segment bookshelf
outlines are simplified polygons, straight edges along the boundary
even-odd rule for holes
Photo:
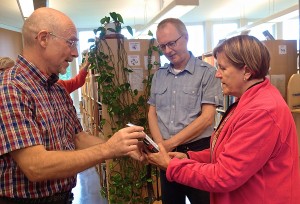
[[[209,52],[202,54],[202,61],[206,62],[211,65],[215,67],[216,67],[216,60],[215,60],[212,52]]]
[[[98,84],[96,81],[96,75],[92,74],[92,70],[89,70],[89,74],[87,75],[85,84],[81,87],[82,96],[80,104],[80,110],[82,117],[82,123],[84,131],[86,131],[94,135],[99,137],[103,137],[103,133],[99,125],[100,120],[101,122],[102,110],[102,105],[100,101],[99,102],[98,89]]]
[[[235,102],[235,97],[231,96],[225,96],[224,94],[224,98],[223,107],[220,107],[216,108],[215,121],[214,128],[217,128],[225,112],[230,105]],[[202,55],[202,61],[206,62],[215,67],[217,67],[217,63],[214,57],[212,52],[208,52],[203,54]]]

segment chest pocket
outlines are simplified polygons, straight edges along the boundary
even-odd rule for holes
[[[179,94],[178,98],[179,104],[183,107],[187,109],[199,109],[200,107],[200,96],[199,96],[201,92],[202,91],[197,88],[193,87],[183,87],[181,94]]]
[[[156,108],[160,109],[161,108],[166,107],[168,106],[170,102],[170,98],[168,97],[171,97],[167,95],[167,91],[168,87],[166,86],[158,86],[160,87],[156,87],[155,91],[156,101]]]

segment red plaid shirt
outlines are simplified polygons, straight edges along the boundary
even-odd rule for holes
[[[12,151],[36,145],[44,145],[47,150],[75,150],[74,135],[82,131],[82,128],[78,119],[76,113],[73,103],[69,95],[62,86],[56,83],[57,79],[51,80],[52,78],[40,72],[36,67],[21,56],[19,56],[15,67],[0,74],[0,196],[28,198],[35,198],[48,196],[60,192],[71,190],[76,184],[76,177],[40,182],[33,182],[29,181],[12,158],[8,153]]]

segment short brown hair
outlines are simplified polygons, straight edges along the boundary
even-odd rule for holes
[[[244,35],[240,35],[228,39],[218,45],[214,48],[213,53],[214,57],[217,58],[217,54],[220,53],[226,54],[225,55],[232,65],[238,68],[242,68],[246,65],[250,70],[252,74],[251,77],[253,79],[257,79],[264,78],[268,74],[270,63],[270,55],[268,50],[263,43],[256,38],[252,36]]]
[[[165,25],[170,24],[174,25],[176,28],[179,34],[183,35],[188,36],[188,33],[185,25],[180,19],[174,18],[167,18],[163,20],[158,24],[157,29],[158,30],[165,27]]]
[[[4,58],[0,58],[0,70],[5,70],[5,69],[13,67],[15,63],[14,60],[10,59],[12,58],[6,57],[2,57]]]

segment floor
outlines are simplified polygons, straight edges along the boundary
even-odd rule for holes
[[[74,197],[73,204],[108,204],[107,200],[101,197],[100,192],[100,181],[98,173],[97,173],[95,168],[91,168],[82,172],[77,175],[77,183],[76,187],[72,190]]]

